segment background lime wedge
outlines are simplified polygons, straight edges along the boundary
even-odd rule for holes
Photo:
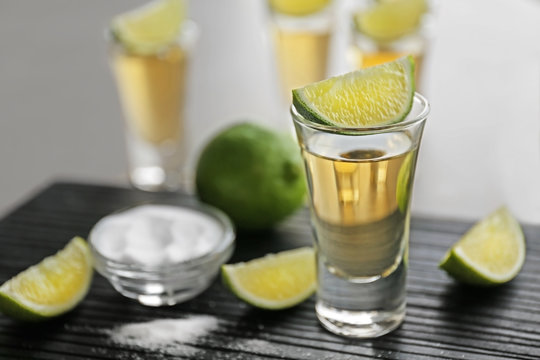
[[[375,5],[364,11],[357,13],[354,18],[355,24],[358,30],[378,41],[391,41],[415,31],[421,23],[422,16],[426,13],[428,7],[426,0],[386,0],[376,2]]]
[[[473,226],[446,254],[439,266],[458,281],[473,285],[490,286],[502,284],[511,280],[518,274],[524,263],[526,250],[525,239],[520,225],[506,207],[501,207]]]
[[[112,32],[119,42],[123,44],[127,49],[135,53],[142,54],[153,54],[175,41],[180,33],[180,29],[186,15],[186,0],[158,0],[124,14],[117,16],[112,23]]]
[[[44,320],[65,313],[77,305],[87,294],[93,274],[93,264],[91,252],[85,240],[79,237],[74,237],[65,248],[54,255],[46,258],[36,265],[32,266],[10,279],[0,286],[0,311],[7,315],[20,320],[33,321]]]
[[[303,16],[312,14],[321,10],[327,6],[332,0],[269,0],[269,4],[272,10],[285,15],[298,16]]]
[[[224,282],[237,297],[256,307],[274,310],[289,308],[302,302],[312,295],[316,287],[315,262],[314,250],[310,246],[268,255],[248,262],[222,266],[222,275]]]
[[[414,73],[414,60],[410,55],[391,62],[359,70],[308,85],[302,88],[293,90],[293,103],[297,111],[307,119],[311,121],[343,128],[371,127],[399,122],[405,118],[411,109],[415,90]]]

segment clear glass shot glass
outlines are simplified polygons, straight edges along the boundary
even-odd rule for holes
[[[313,13],[303,14],[294,14],[281,12],[272,6],[273,1],[269,0],[268,4],[270,15],[270,30],[272,35],[278,70],[280,76],[283,95],[286,103],[290,103],[292,89],[325,79],[327,74],[329,57],[329,52],[334,22],[334,15],[333,2],[329,0],[327,5]]]
[[[410,206],[417,157],[424,126],[429,112],[428,101],[422,96],[415,93],[413,107],[404,121],[391,125],[369,128],[343,129],[311,122],[298,113],[293,105],[291,109],[292,116],[305,165],[310,197],[311,220],[317,257],[318,288],[317,292],[316,313],[322,325],[331,332],[345,336],[359,338],[372,338],[388,333],[400,325],[405,317],[407,260],[409,236]]]
[[[125,119],[125,129],[130,181],[134,187],[148,191],[174,191],[182,188],[190,180],[185,178],[185,165],[187,160],[185,106],[190,57],[198,32],[196,24],[191,21],[185,21],[177,41],[161,49],[157,52],[140,54],[131,51],[125,47],[112,36],[108,37],[110,45],[109,58],[111,67],[116,83]]]
[[[415,23],[408,31],[388,38],[377,38],[372,34],[362,29],[360,18],[374,7],[380,5],[380,1],[372,0],[355,0],[354,5],[350,10],[350,17],[351,41],[347,53],[347,58],[351,67],[358,69],[378,65],[408,55],[412,55],[416,64],[415,72],[417,88],[420,88],[425,56],[429,47],[432,28],[433,16],[431,10],[431,4],[426,0],[423,4],[420,0],[416,3],[425,5],[424,13],[418,14],[408,12],[391,14],[389,19],[380,17],[374,21],[378,22],[377,26],[378,31],[385,33],[385,26],[393,27],[398,20],[407,21],[403,18],[412,17],[411,21]],[[400,19],[393,19],[392,16],[398,16]]]

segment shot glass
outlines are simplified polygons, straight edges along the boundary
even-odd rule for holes
[[[415,94],[412,109],[405,120],[399,123],[380,127],[345,129],[322,125],[309,121],[297,112],[293,104],[291,110],[292,116],[305,165],[310,197],[311,220],[317,257],[317,290],[316,313],[321,324],[331,332],[345,336],[359,338],[372,338],[388,333],[400,325],[405,317],[407,260],[409,235],[410,206],[416,162],[424,125],[429,112],[428,102],[422,95]]]
[[[187,158],[187,151],[185,135],[186,123],[184,113],[189,70],[190,54],[197,37],[197,26],[191,21],[185,21],[177,41],[155,52],[144,54],[132,52],[110,36],[110,64],[116,82],[125,120],[125,131],[129,169],[129,179],[134,187],[148,191],[174,191],[179,189],[189,180],[185,178],[184,168]]]
[[[272,35],[278,71],[280,76],[282,92],[286,103],[290,103],[292,89],[325,79],[327,74],[329,49],[332,33],[334,17],[333,5],[331,0],[323,8],[311,13],[306,14],[302,13],[298,14],[285,13],[272,6],[273,0],[268,0],[270,16],[270,30]]]
[[[416,83],[419,88],[425,55],[428,49],[432,19],[427,1],[417,0],[416,6],[425,6],[424,10],[410,11],[406,9],[399,9],[395,6],[407,6],[407,4],[383,4],[382,6],[395,7],[386,13],[373,18],[370,25],[380,33],[378,37],[362,27],[362,17],[376,6],[380,6],[380,2],[375,0],[355,0],[355,6],[350,9],[350,15],[351,42],[347,54],[349,64],[354,68],[365,68],[388,62],[407,55],[412,55],[416,64]],[[394,33],[391,28],[398,22],[405,25],[401,32]]]

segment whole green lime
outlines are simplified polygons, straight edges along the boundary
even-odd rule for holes
[[[228,215],[239,229],[253,230],[270,228],[291,214],[303,204],[306,192],[303,166],[298,146],[291,136],[278,133],[251,123],[240,123],[222,131],[205,146],[197,163],[195,184],[198,195],[201,200],[222,210]]]

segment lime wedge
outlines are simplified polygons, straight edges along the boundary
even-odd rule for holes
[[[269,4],[272,10],[278,13],[286,15],[295,16],[303,16],[312,14],[317,12],[321,10],[327,6],[332,0],[269,0]]]
[[[416,160],[416,152],[410,152],[405,158],[399,169],[397,180],[396,197],[398,208],[404,215],[407,211],[410,201],[411,183],[413,175],[411,170],[415,168],[414,164]]]
[[[450,275],[461,282],[473,285],[490,286],[502,284],[508,282],[518,274],[524,263],[526,250],[525,239],[521,228],[519,224],[506,207],[502,207],[473,226],[447,253],[439,265],[443,269]]]
[[[293,103],[297,111],[307,119],[316,122],[344,128],[370,127],[395,123],[404,119],[411,109],[415,90],[414,73],[414,60],[410,55],[394,61],[372,67],[366,68],[311,84],[301,88],[293,90]]]
[[[305,247],[269,255],[244,263],[222,265],[222,275],[224,282],[237,297],[256,307],[273,310],[284,309],[297,305],[312,295],[316,288],[315,271],[315,258],[313,248]]]
[[[427,10],[427,4],[426,0],[386,0],[377,2],[376,1],[375,5],[364,11],[357,13],[353,19],[358,30],[378,41],[391,41],[413,32],[419,27],[422,17]]]
[[[64,313],[75,307],[87,294],[91,281],[93,273],[91,252],[85,240],[79,237],[74,237],[66,247],[54,255],[46,258],[36,265],[32,266],[10,279],[0,286],[0,311],[7,315],[20,320],[33,321],[44,320]]]
[[[175,41],[180,33],[181,24],[184,20],[186,12],[186,4],[185,0],[159,0],[116,17],[112,23],[112,32],[119,42],[123,44],[128,50],[138,54],[152,54],[158,52]]]

